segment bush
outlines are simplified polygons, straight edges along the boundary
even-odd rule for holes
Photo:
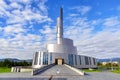
[[[32,64],[33,63],[24,61],[20,62],[14,62],[7,59],[6,59],[2,62],[0,62],[0,67],[8,67],[9,68],[13,66],[31,66]]]

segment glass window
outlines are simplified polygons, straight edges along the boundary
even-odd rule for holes
[[[88,57],[85,56],[85,64],[88,65],[89,65],[89,61]]]
[[[94,57],[93,60],[94,65],[96,65],[96,61]]]
[[[37,51],[35,54],[34,61],[34,65],[37,65],[38,61],[38,57],[39,53]]]
[[[50,64],[52,64],[52,53],[50,53]]]
[[[91,58],[89,56],[89,62],[91,66]]]
[[[80,66],[81,64],[81,56],[79,56]]]
[[[41,53],[40,51],[39,58],[39,65],[41,65]]]
[[[47,53],[43,53],[43,65],[47,65],[48,63],[48,54]]]
[[[73,54],[68,54],[68,64],[70,65],[74,65],[73,58]]]
[[[75,63],[77,66],[77,55],[75,55]]]

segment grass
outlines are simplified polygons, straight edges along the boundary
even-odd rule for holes
[[[100,70],[94,69],[83,69],[84,72],[100,72]]]
[[[114,70],[110,72],[112,72],[120,74],[120,68],[119,70]]]
[[[0,73],[4,73],[12,71],[11,70],[11,68],[4,67],[0,67]]]

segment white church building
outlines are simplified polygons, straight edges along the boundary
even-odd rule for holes
[[[66,38],[63,37],[63,11],[61,7],[60,12],[60,17],[58,17],[57,22],[57,43],[55,44],[47,44],[46,50],[45,52],[41,51],[39,51],[35,52],[33,59],[32,67],[35,68],[40,68],[40,67],[52,64],[56,63],[54,64],[58,65],[66,64],[79,68],[95,68],[97,67],[97,63],[95,58],[93,57],[88,56],[78,55],[77,48],[74,46],[73,41],[73,40]]]

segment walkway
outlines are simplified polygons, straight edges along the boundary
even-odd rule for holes
[[[85,75],[86,76],[81,76],[79,75],[75,72],[65,66],[61,65],[63,66],[55,66],[40,74],[35,76],[32,76],[31,73],[1,73],[0,76],[0,80],[49,80],[49,79],[51,76],[52,74],[53,76],[52,80],[120,80],[120,74],[113,73],[109,72],[90,72]]]
[[[57,76],[81,76],[79,74],[65,66],[66,65],[55,65],[57,66],[53,66],[53,67],[38,75],[35,76],[52,76],[50,75]]]

